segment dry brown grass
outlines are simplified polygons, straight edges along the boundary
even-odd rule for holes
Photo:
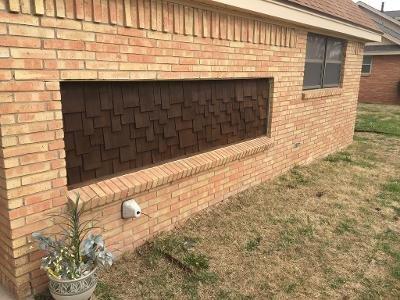
[[[398,299],[400,294],[400,138],[367,133],[358,133],[353,144],[348,149],[308,166],[295,168],[288,174],[240,194],[214,209],[202,213],[188,221],[183,227],[163,236],[120,259],[112,269],[102,274],[98,292],[98,299],[254,299],[285,298]]]

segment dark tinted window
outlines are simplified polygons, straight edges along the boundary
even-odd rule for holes
[[[339,86],[340,81],[341,77],[341,68],[342,68],[341,64],[339,64],[327,63],[325,67],[324,82],[324,87],[330,87]]]
[[[344,41],[314,34],[309,34],[307,42],[306,59],[304,79],[304,84],[303,82],[304,89],[314,89],[326,87],[334,87],[340,85],[343,60],[343,55]]]
[[[343,49],[343,42],[339,40],[335,40],[328,38],[327,41],[327,49],[326,60],[329,62],[342,63]]]
[[[326,41],[323,37],[316,35],[309,35],[308,37],[306,59],[305,71],[304,82],[304,86],[308,88],[319,88],[322,84],[322,80],[324,65]]]
[[[324,63],[315,63],[307,62],[305,66],[304,87],[308,89],[316,88],[320,88],[322,84],[323,64]]]
[[[311,59],[316,59],[322,61],[324,60],[326,42],[324,37],[312,34],[311,33],[308,37],[307,46],[307,55],[306,53],[307,59],[313,60]]]

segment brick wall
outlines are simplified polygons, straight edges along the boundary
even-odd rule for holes
[[[399,90],[400,78],[400,55],[389,55],[385,56],[373,56],[371,74],[362,76],[360,86],[359,101],[369,103],[398,104],[400,104],[400,94]]]
[[[242,190],[278,175],[297,164],[307,163],[346,146],[352,141],[361,65],[363,44],[349,40],[346,52],[342,88],[303,93],[302,86],[307,31],[294,26],[221,8],[156,0],[76,1],[58,1],[0,0],[0,234],[0,277],[3,285],[21,298],[42,289],[46,284],[46,276],[39,268],[40,254],[31,242],[31,233],[40,230],[52,230],[52,220],[45,214],[63,209],[67,189],[60,89],[60,80],[109,80],[225,78],[271,78],[271,122],[268,140],[271,146],[261,151],[256,141],[254,147],[227,160],[223,152],[235,152],[222,149],[218,164],[210,160],[207,169],[195,158],[192,165],[197,171],[192,173],[186,163],[186,171],[173,167],[168,180],[164,180],[154,171],[136,177],[134,173],[129,179],[138,181],[138,188],[129,186],[132,181],[112,179],[98,185],[84,186],[80,190],[86,199],[102,194],[92,205],[93,216],[98,218],[107,243],[116,254],[133,248],[161,231],[170,229],[189,216]],[[136,220],[120,220],[120,204],[129,195],[134,196],[151,218],[143,217]]]

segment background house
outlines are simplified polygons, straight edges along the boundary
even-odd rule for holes
[[[380,33],[372,21],[350,0],[297,0],[283,1],[261,0],[233,1],[125,0],[107,1],[0,0],[0,279],[2,284],[21,298],[44,288],[48,278],[39,268],[41,255],[31,241],[32,231],[53,230],[53,219],[48,215],[64,208],[67,194],[79,193],[90,209],[91,217],[96,218],[108,246],[117,255],[138,246],[159,232],[170,229],[190,216],[243,190],[283,173],[297,164],[305,164],[345,147],[352,142],[364,44],[370,41],[380,41]],[[146,214],[138,219],[121,219],[121,203],[133,196]]]
[[[385,13],[386,14],[393,18],[397,20],[400,20],[400,10],[395,10],[397,11],[384,11]]]
[[[395,104],[400,104],[400,15],[400,11],[387,12],[378,10],[362,2],[357,2],[358,6],[373,20],[383,33],[382,42],[377,42],[367,43],[365,50],[362,69],[362,75],[360,87],[359,101],[363,102]]]

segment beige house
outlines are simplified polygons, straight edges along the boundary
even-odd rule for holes
[[[53,230],[53,219],[47,214],[63,209],[67,194],[79,193],[91,208],[93,217],[98,219],[107,244],[116,255],[134,248],[161,231],[169,230],[192,215],[243,190],[279,175],[297,164],[305,164],[349,145],[352,141],[364,46],[366,42],[380,41],[380,31],[351,0],[328,1],[284,0],[211,0],[207,1],[151,0],[0,0],[0,283],[20,299],[46,288],[47,277],[39,268],[41,254],[31,240],[32,232]],[[137,219],[123,219],[120,214],[123,201],[134,198],[146,214]]]

